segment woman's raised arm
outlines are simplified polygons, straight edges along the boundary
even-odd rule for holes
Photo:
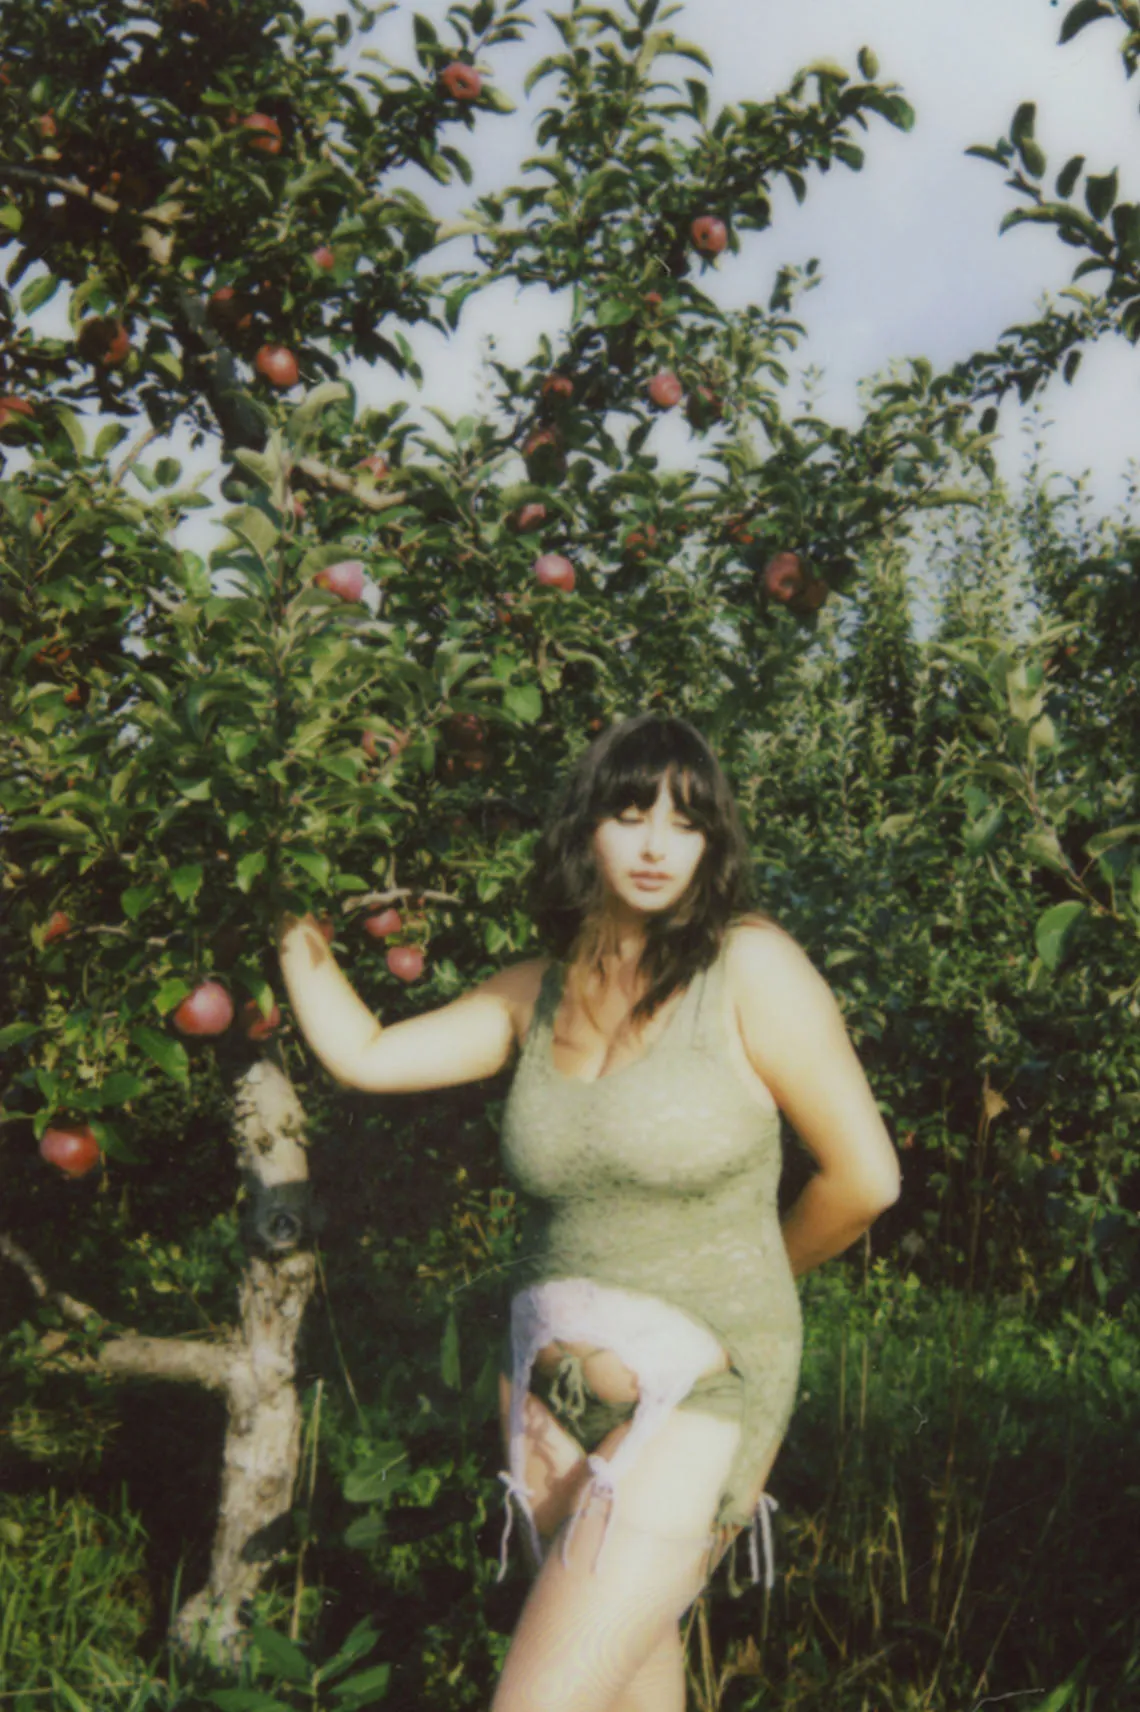
[[[331,1074],[344,1085],[372,1092],[413,1092],[483,1079],[504,1068],[527,1025],[544,966],[537,961],[502,971],[458,1000],[436,1010],[383,1027],[347,981],[313,918],[286,918],[279,931],[280,964],[293,1012],[309,1045]]]
[[[820,1167],[790,1210],[781,1227],[794,1273],[801,1274],[847,1248],[899,1194],[900,1174],[896,1154],[830,988],[794,939],[772,925],[740,928],[734,936],[730,965],[742,1038],[752,1064]]]

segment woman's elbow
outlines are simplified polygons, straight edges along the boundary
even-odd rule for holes
[[[864,1195],[864,1206],[867,1216],[867,1222],[871,1223],[898,1200],[901,1192],[901,1174],[897,1160],[892,1158],[889,1163],[885,1163],[881,1170],[868,1178],[863,1187]]]

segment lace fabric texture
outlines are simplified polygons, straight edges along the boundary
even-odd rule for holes
[[[610,1349],[637,1375],[639,1396],[629,1430],[611,1458],[589,1457],[590,1480],[584,1488],[563,1541],[564,1559],[579,1519],[598,1496],[610,1500],[606,1527],[595,1565],[600,1560],[614,1512],[618,1483],[651,1437],[660,1430],[671,1409],[685,1397],[700,1376],[717,1365],[724,1353],[711,1332],[665,1302],[602,1286],[586,1278],[555,1280],[519,1291],[511,1303],[512,1378],[510,1424],[510,1467],[503,1475],[508,1501],[514,1496],[525,1517],[536,1559],[541,1561],[542,1552],[524,1476],[523,1404],[537,1351],[553,1341],[588,1342]],[[505,1571],[506,1529],[499,1575]],[[568,1378],[576,1369],[568,1363]]]
[[[566,972],[556,964],[547,972],[504,1112],[502,1151],[505,1170],[517,1191],[521,1239],[512,1309],[511,1469],[503,1475],[510,1524],[512,1494],[536,1540],[522,1473],[521,1412],[535,1352],[550,1340],[589,1341],[612,1348],[639,1377],[640,1400],[633,1426],[610,1463],[594,1457],[578,1516],[598,1497],[614,1498],[615,1482],[697,1378],[726,1353],[743,1386],[743,1412],[737,1453],[721,1498],[715,1526],[753,1526],[762,1521],[766,1545],[769,1504],[756,1502],[762,1475],[786,1428],[795,1396],[801,1344],[800,1310],[775,1208],[781,1158],[778,1115],[749,1091],[729,1054],[722,954],[690,983],[660,1036],[638,1060],[589,1084],[559,1073],[553,1065],[551,1038]],[[592,1315],[604,1292],[619,1291],[629,1305],[596,1324]]]

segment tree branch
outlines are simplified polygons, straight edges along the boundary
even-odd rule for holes
[[[196,1343],[179,1339],[128,1335],[109,1339],[93,1357],[63,1352],[67,1334],[56,1332],[41,1340],[41,1356],[73,1371],[100,1372],[118,1378],[147,1377],[197,1384],[221,1392],[229,1389],[235,1349],[233,1341]],[[99,1328],[107,1323],[95,1309],[63,1292],[51,1288],[36,1261],[8,1235],[0,1232],[0,1255],[24,1273],[38,1299],[55,1305],[65,1318],[82,1327],[94,1321]]]

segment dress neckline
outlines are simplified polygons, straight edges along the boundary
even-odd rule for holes
[[[700,970],[682,991],[659,1034],[633,1059],[592,1079],[586,1079],[559,1069],[554,1060],[554,1026],[565,990],[567,970],[565,964],[552,964],[552,971],[556,972],[556,988],[554,993],[547,1026],[548,1038],[542,1042],[544,1061],[550,1073],[561,1083],[593,1088],[638,1069],[651,1057],[668,1037],[698,982],[707,977],[707,970]]]

